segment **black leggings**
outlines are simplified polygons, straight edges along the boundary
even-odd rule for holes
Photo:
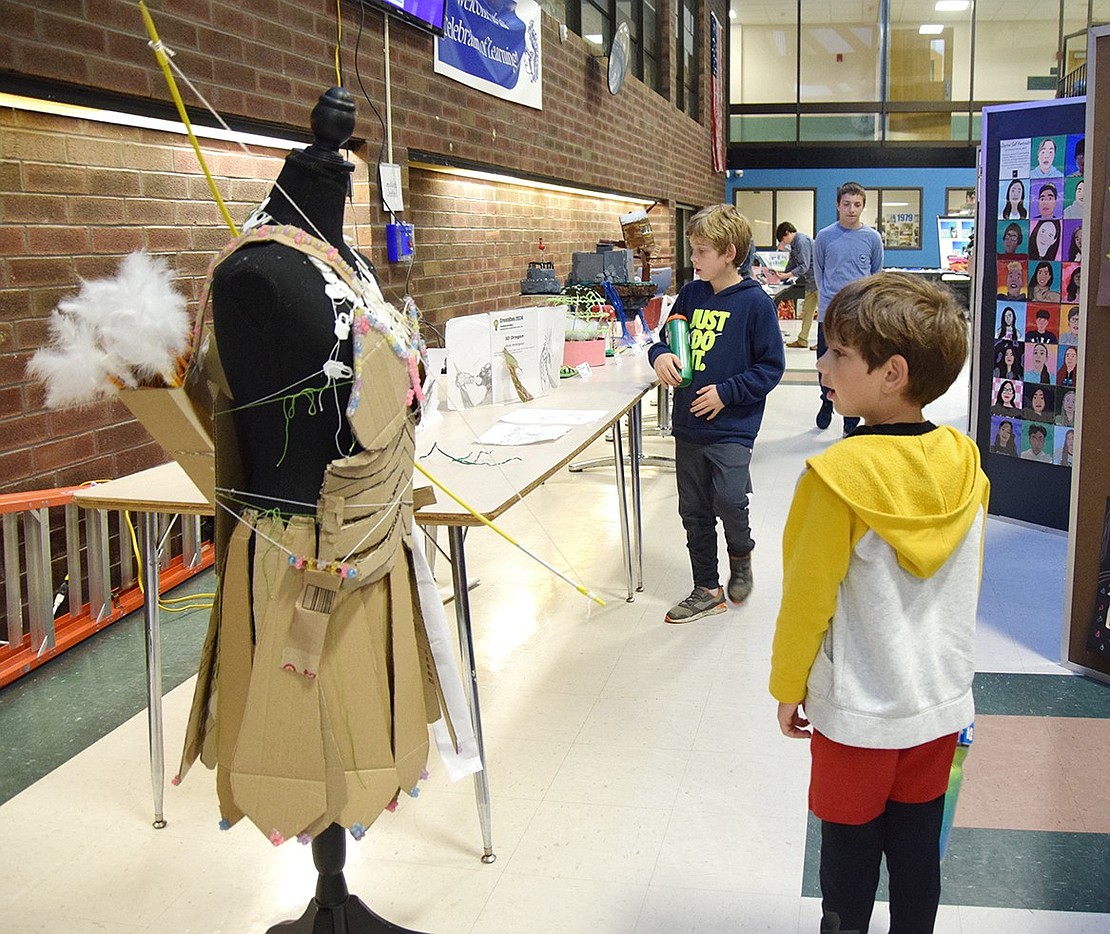
[[[882,856],[886,854],[890,895],[890,934],[932,934],[940,896],[940,865],[939,840],[945,799],[943,795],[921,805],[888,801],[885,812],[876,819],[861,825],[849,825],[822,821],[820,864],[823,916],[820,931],[824,934],[867,934],[872,912]]]

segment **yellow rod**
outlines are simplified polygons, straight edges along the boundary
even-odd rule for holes
[[[143,0],[137,0],[151,41],[150,44],[161,67],[167,84],[196,155],[225,222],[230,229],[233,235],[238,235],[238,230],[214,182],[200,148],[199,142],[194,134],[185,106],[170,68],[168,59],[152,18]]]
[[[526,549],[518,542],[446,487],[423,467],[418,463],[414,463],[415,468],[436,486],[478,520],[528,556],[540,564],[582,594],[601,606],[605,606],[605,601],[555,568],[544,560]]]

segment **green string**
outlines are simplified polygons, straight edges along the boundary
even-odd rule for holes
[[[462,457],[451,455],[438,446],[438,442],[434,442],[425,457],[437,452],[456,463],[467,466],[500,466],[515,461],[523,460],[518,456],[513,456],[500,461],[485,460],[492,457],[491,451],[481,450]]]

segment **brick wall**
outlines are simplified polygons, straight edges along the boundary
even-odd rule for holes
[[[393,160],[401,165],[408,219],[416,226],[417,252],[412,269],[387,264],[380,233],[384,220],[365,160],[377,161],[383,130],[365,100],[359,102],[355,211],[348,218],[360,247],[375,260],[386,295],[398,301],[407,283],[434,330],[455,315],[533,303],[519,296],[519,283],[542,235],[560,277],[568,272],[571,252],[620,235],[617,218],[629,205],[502,184],[466,182],[409,166],[409,153],[491,166],[505,173],[540,177],[658,200],[651,216],[665,264],[673,254],[674,206],[696,206],[723,199],[724,178],[711,172],[709,131],[630,76],[618,97],[609,95],[596,51],[572,33],[561,42],[556,20],[543,16],[544,110],[498,101],[433,73],[431,37],[399,23],[391,25]],[[166,256],[194,301],[207,263],[228,236],[187,139],[179,135],[0,108],[0,493],[125,474],[163,461],[164,456],[118,402],[107,401],[78,412],[49,412],[42,407],[43,390],[23,377],[26,361],[46,339],[50,310],[83,279],[112,274],[122,254],[141,247]],[[335,83],[335,0],[152,0],[147,4],[176,63],[223,115],[303,132],[320,91]],[[50,4],[0,0],[0,79],[47,82],[51,91],[107,92],[117,109],[164,108],[170,98],[133,0],[54,0]],[[237,221],[265,194],[286,151],[255,150],[249,157],[233,144],[203,140],[204,151],[222,194]],[[360,38],[358,7],[343,0],[343,83],[358,94],[354,48],[358,36],[358,76],[380,112],[385,101],[382,15],[368,11]],[[665,86],[673,86],[671,55],[664,49]],[[723,0],[713,0],[709,8],[726,17]],[[660,13],[669,29],[670,3]]]

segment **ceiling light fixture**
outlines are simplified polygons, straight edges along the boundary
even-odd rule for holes
[[[924,24],[919,27],[919,35],[939,35],[943,33],[944,27],[938,24]]]
[[[970,0],[937,0],[935,7],[935,11],[940,12],[964,12],[970,7]]]

